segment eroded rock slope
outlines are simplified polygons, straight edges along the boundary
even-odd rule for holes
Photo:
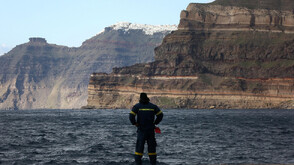
[[[164,108],[294,108],[294,11],[294,5],[292,1],[284,0],[227,0],[218,0],[209,4],[190,4],[180,15],[181,19],[178,29],[165,37],[162,44],[155,49],[155,62],[141,64],[120,68],[115,68],[111,74],[96,73],[91,76],[89,87],[88,107],[99,108],[129,108],[138,101],[138,93],[147,92],[153,102]]]
[[[79,108],[87,104],[87,92],[90,74],[94,72],[103,72],[110,73],[113,67],[119,67],[131,65],[142,62],[149,62],[154,61],[154,48],[160,44],[164,36],[169,33],[172,29],[176,29],[176,26],[160,26],[142,25],[127,23],[119,23],[103,29],[104,31],[93,37],[87,40],[79,48],[72,48],[52,44],[48,44],[46,40],[42,38],[31,38],[29,42],[17,46],[8,53],[0,57],[0,109],[62,109]]]

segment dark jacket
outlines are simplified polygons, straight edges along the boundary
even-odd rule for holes
[[[163,114],[161,110],[155,105],[149,102],[145,102],[145,103],[140,101],[140,103],[136,104],[132,109],[130,113],[129,118],[131,122],[133,125],[137,125],[139,130],[145,131],[154,130],[155,126],[156,125],[160,123],[163,117]],[[136,121],[136,117],[137,115],[137,119]],[[156,115],[156,120],[155,118]]]

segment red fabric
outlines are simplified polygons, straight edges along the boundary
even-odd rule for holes
[[[155,127],[155,133],[159,133],[160,135],[161,131],[159,127]]]

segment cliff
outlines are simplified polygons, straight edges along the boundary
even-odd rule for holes
[[[8,53],[0,57],[0,109],[30,109],[31,107],[42,108],[54,108],[59,103],[52,101],[58,99],[58,89],[57,84],[61,84],[63,79],[62,77],[66,70],[73,60],[72,55],[73,50],[67,47],[48,44],[44,38],[30,38],[30,42],[17,46]]]
[[[112,68],[126,66],[141,62],[149,62],[154,61],[154,48],[162,42],[163,37],[176,27],[172,26],[162,26],[142,25],[127,23],[119,23],[105,28],[104,31],[87,40],[79,47],[75,48],[71,48],[48,43],[44,38],[30,38],[28,43],[22,44],[17,46],[9,52],[0,57],[0,109],[64,109],[79,108],[87,104],[87,91],[89,80],[89,75],[94,72],[111,72]]]
[[[181,19],[177,30],[166,36],[160,46],[155,49],[155,62],[134,65],[129,67],[114,68],[112,74],[92,74],[88,90],[88,106],[98,108],[129,108],[138,101],[138,93],[147,92],[153,102],[164,108],[290,108],[294,108],[294,75],[294,21],[294,3],[286,0],[245,0],[218,0],[209,4],[190,4],[180,15]]]

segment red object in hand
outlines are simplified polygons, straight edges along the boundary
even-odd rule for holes
[[[161,134],[161,131],[159,127],[155,127],[155,133],[157,133]]]

